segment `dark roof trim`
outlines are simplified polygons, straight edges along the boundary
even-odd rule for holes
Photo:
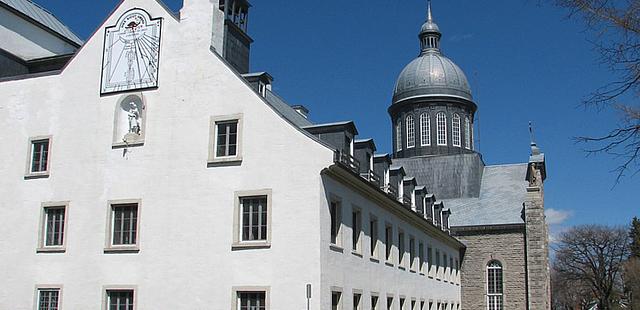
[[[354,145],[355,148],[366,147],[370,147],[374,153],[377,150],[376,147],[374,140],[371,138],[367,138],[369,139],[365,139],[355,140]]]
[[[384,161],[385,161],[390,164],[392,163],[391,158],[389,154],[385,153],[386,154],[374,154],[374,163],[378,163]]]
[[[321,133],[325,133],[343,131],[347,131],[351,132],[354,136],[359,135],[355,125],[354,121],[345,121],[339,122],[322,124],[318,124],[307,126],[301,127],[313,134]]]
[[[449,227],[453,234],[458,235],[476,234],[483,233],[488,233],[495,232],[493,233],[516,232],[524,232],[525,228],[525,223],[517,223],[515,224],[507,224],[485,225],[461,226],[455,226]]]

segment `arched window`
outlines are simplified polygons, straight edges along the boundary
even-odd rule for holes
[[[437,145],[447,145],[447,135],[446,114],[442,112],[441,112],[437,114]]]
[[[468,117],[465,117],[465,148],[468,149],[472,149],[471,144],[471,136],[470,121]]]
[[[414,119],[412,115],[410,115],[406,117],[406,130],[407,134],[406,137],[407,139],[406,144],[407,148],[411,148],[415,147],[415,126]]]
[[[423,112],[420,116],[420,124],[421,146],[428,146],[431,144],[430,135],[431,134],[430,129],[430,118],[428,114]]]
[[[402,126],[401,121],[398,121],[396,125],[396,151],[401,151],[402,149]]]
[[[503,270],[502,266],[500,262],[494,260],[490,262],[487,266],[487,300],[488,310],[503,310]]]
[[[452,118],[452,142],[453,146],[458,147],[462,146],[461,145],[461,120],[459,115],[458,114],[454,114]]]

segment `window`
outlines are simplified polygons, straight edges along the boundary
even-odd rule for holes
[[[431,268],[434,264],[432,254],[432,248],[430,245],[427,249],[427,265],[428,273],[430,273]]]
[[[399,122],[396,125],[396,151],[401,151],[402,149],[402,128],[401,121],[397,121]]]
[[[359,209],[354,208],[352,211],[352,250],[356,252],[360,252],[361,249],[360,240],[361,233],[362,227],[361,213]]]
[[[29,139],[29,155],[27,165],[26,173],[26,177],[45,177],[48,175],[49,169],[50,149],[51,139],[50,137],[36,137]]]
[[[398,263],[402,268],[403,262],[405,251],[405,236],[403,231],[399,231],[398,236],[398,253],[399,251],[398,259]]]
[[[415,239],[411,236],[410,235],[409,242],[409,252],[410,256],[409,267],[410,269],[414,269],[415,265],[414,266],[415,258]]]
[[[401,310],[405,310],[405,298],[401,297],[399,301],[399,309]]]
[[[447,269],[448,265],[447,267],[447,254],[445,253],[443,253],[443,269],[445,281],[447,278],[447,271],[448,273]]]
[[[385,228],[385,257],[386,261],[390,262],[392,258],[392,250],[393,230],[391,225],[386,225]]]
[[[340,245],[339,239],[341,227],[341,209],[339,201],[331,201],[330,204],[331,227],[331,243],[335,245]]]
[[[371,296],[371,310],[377,310],[378,308],[378,296]]]
[[[267,196],[256,196],[254,197],[240,197],[241,213],[242,211],[241,222],[241,241],[267,241],[267,227],[268,223],[267,216]]]
[[[460,147],[461,145],[461,120],[459,115],[458,114],[454,114],[452,118],[452,142],[453,146]]]
[[[422,113],[420,116],[420,126],[421,146],[429,146],[431,143],[430,116],[426,113]]]
[[[63,202],[61,203],[43,203],[41,223],[41,233],[38,251],[64,251],[65,239],[66,213],[67,202]]]
[[[417,303],[416,300],[412,300],[411,303],[411,310],[417,310],[416,307]]]
[[[447,145],[447,133],[446,116],[444,112],[441,112],[437,114],[437,145]]]
[[[38,288],[37,291],[37,310],[59,310],[60,293],[60,288]]]
[[[106,310],[134,310],[134,290],[107,290],[106,293],[107,296],[106,301]]]
[[[357,294],[357,293],[353,295],[353,310],[360,310],[361,298],[361,294]]]
[[[369,230],[370,228],[370,256],[374,258],[378,257],[377,253],[378,235],[378,222],[377,218],[372,215],[370,217]]]
[[[421,241],[419,244],[418,253],[418,258],[419,262],[418,269],[420,272],[424,272],[424,245]]]
[[[111,217],[108,224],[110,228],[109,241],[107,245],[107,250],[137,250],[138,240],[139,216],[139,201],[133,200],[128,200],[126,201],[122,201],[110,202],[110,215]]]
[[[211,123],[209,160],[209,165],[224,164],[234,164],[242,161],[241,145],[242,137],[242,114],[237,114],[235,115],[221,116],[211,117]]]
[[[491,261],[487,266],[487,290],[488,306],[488,310],[503,310],[503,281],[502,266],[500,262],[496,261]]]
[[[406,140],[406,142],[407,148],[411,148],[415,147],[415,126],[414,119],[412,115],[410,115],[406,117],[407,142]]]
[[[420,310],[431,310],[429,309],[425,309],[425,301],[420,301]]]
[[[334,292],[336,291],[332,292],[332,310],[341,310],[341,292]]]
[[[266,293],[263,291],[258,291],[244,292],[240,291],[242,292],[237,292],[237,298],[238,310],[267,310],[266,303]]]
[[[436,249],[435,254],[435,259],[436,277],[440,278],[440,267],[441,266],[440,261],[440,253],[438,249]]]
[[[393,297],[388,296],[386,302],[386,307],[387,305],[386,309],[388,310],[391,310],[393,306]]]
[[[468,117],[465,117],[465,148],[468,149],[472,149],[471,144],[471,134],[470,121]]]

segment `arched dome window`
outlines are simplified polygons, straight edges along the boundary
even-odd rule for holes
[[[452,143],[454,147],[460,147],[461,145],[461,119],[459,115],[458,114],[454,114],[452,118]]]
[[[420,128],[421,146],[429,146],[431,143],[431,139],[430,122],[430,118],[428,114],[423,112],[420,116]]]
[[[488,263],[487,268],[487,300],[488,310],[503,310],[503,271],[502,264],[498,261],[495,260]]]
[[[400,120],[399,120],[396,125],[396,150],[397,152],[402,150],[402,125]]]
[[[471,138],[470,121],[468,117],[465,117],[465,148],[467,149],[471,149]]]
[[[406,118],[406,140],[407,138],[406,144],[407,148],[411,148],[415,147],[415,126],[414,119],[412,115],[408,115]]]
[[[437,119],[437,145],[444,146],[448,145],[447,144],[447,131],[446,118],[446,114],[443,112],[439,112],[436,117]]]

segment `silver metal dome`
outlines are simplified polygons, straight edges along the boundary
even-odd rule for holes
[[[439,95],[460,97],[468,100],[473,101],[471,90],[467,79],[462,70],[452,61],[438,52],[433,51],[424,53],[407,65],[402,71],[396,83],[393,98],[393,104],[409,98],[421,97]]]

